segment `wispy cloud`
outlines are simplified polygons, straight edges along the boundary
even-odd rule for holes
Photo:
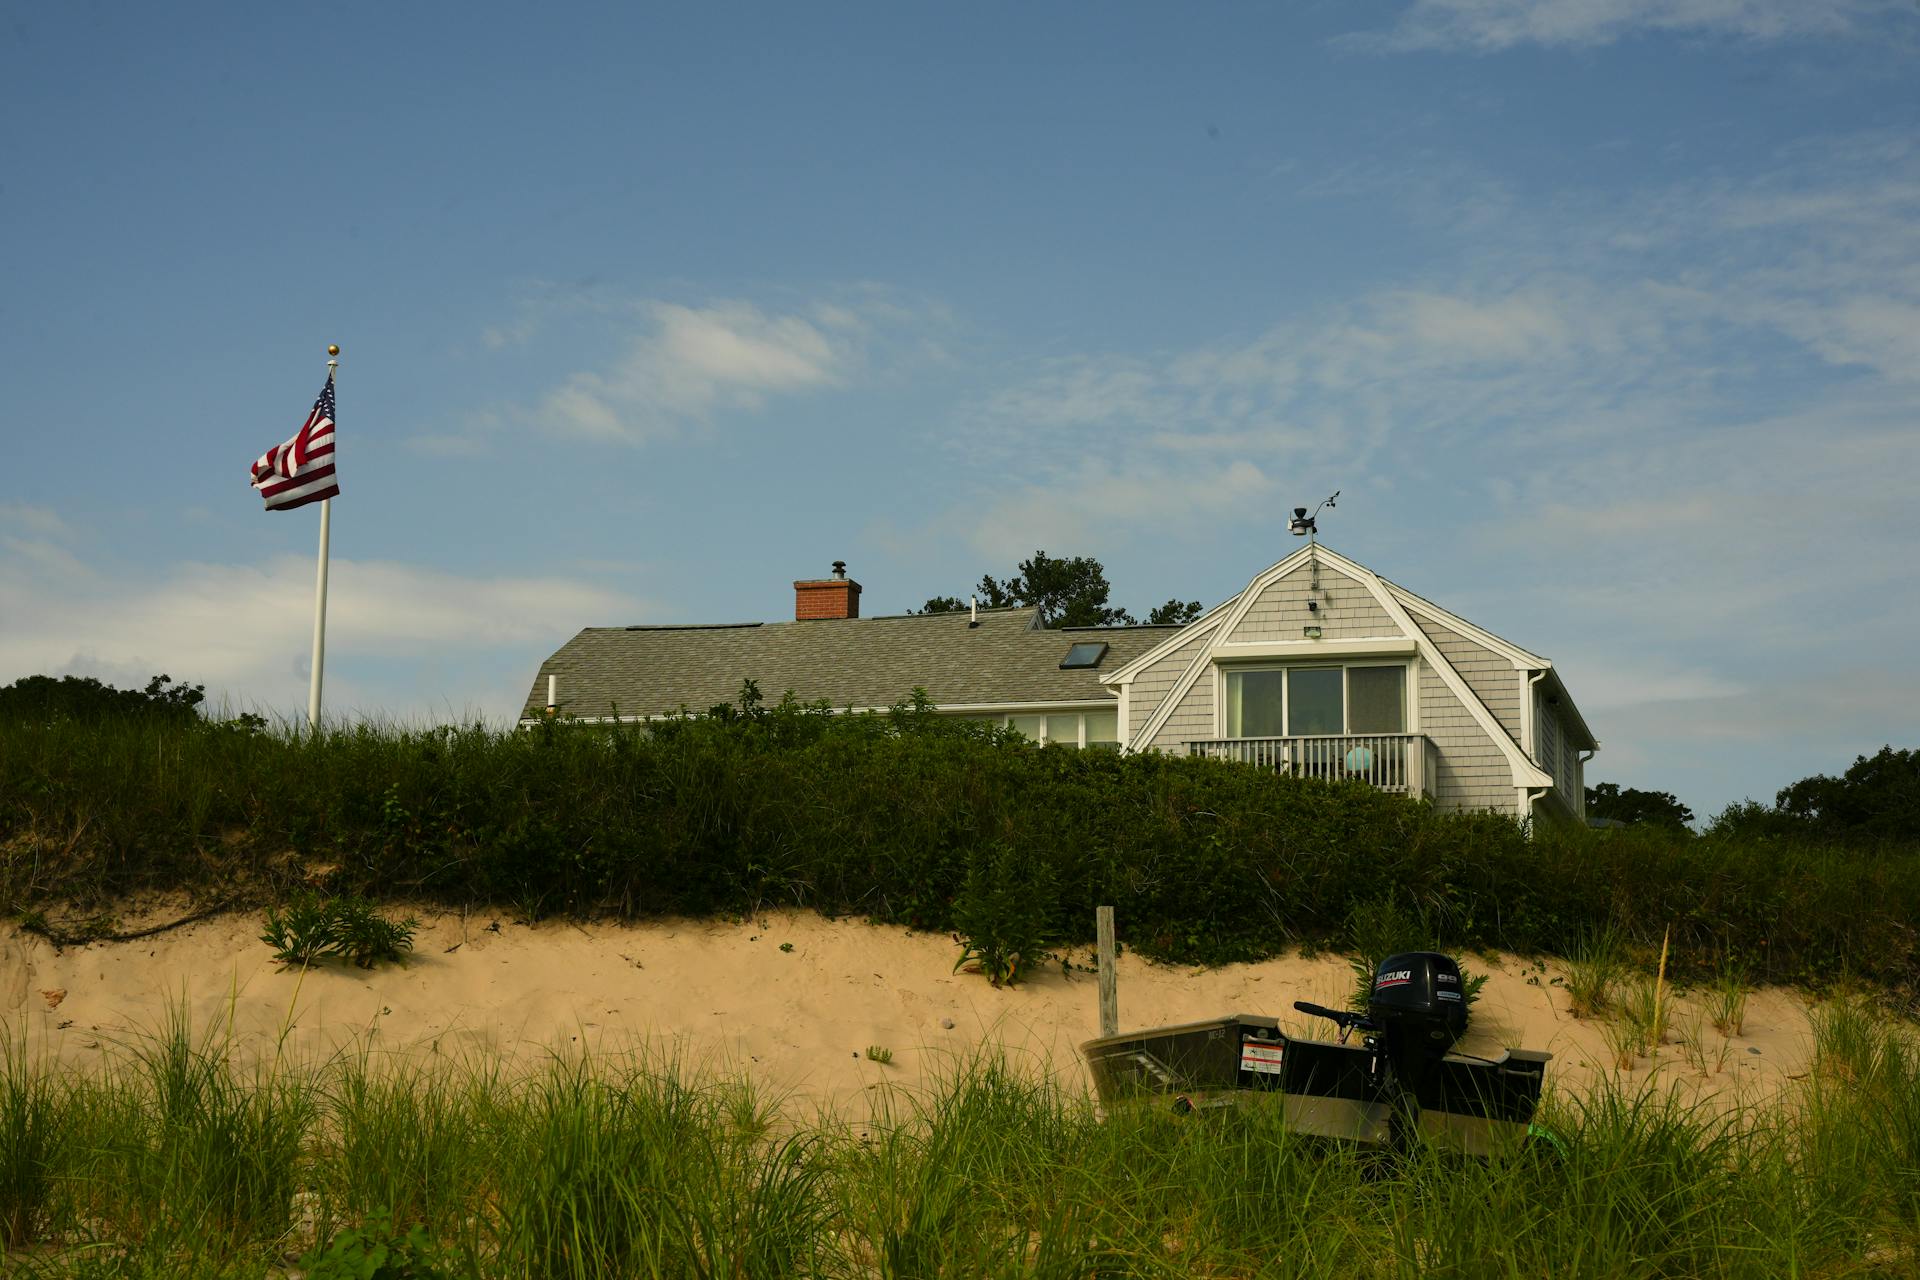
[[[129,575],[85,560],[56,541],[8,538],[0,564],[0,614],[10,621],[0,633],[0,684],[30,673],[85,674],[136,684],[161,671],[208,685],[210,696],[237,708],[304,709],[311,638],[313,563],[298,555],[219,564],[180,562],[158,574]],[[328,707],[375,707],[395,717],[474,712],[500,719],[517,711],[538,657],[588,621],[624,622],[648,615],[646,602],[578,580],[452,574],[405,562],[334,559],[330,567]]]
[[[534,419],[545,429],[581,437],[638,442],[656,438],[691,420],[704,420],[720,410],[757,410],[772,396],[806,392],[840,384],[859,360],[864,326],[857,317],[839,307],[816,307],[805,313],[771,314],[747,302],[725,302],[699,308],[667,303],[648,304],[642,331],[629,339],[624,352],[608,367],[575,373],[534,411]]]
[[[1492,53],[1520,46],[1581,47],[1603,45],[1653,32],[1717,36],[1753,41],[1857,37],[1891,17],[1912,18],[1912,6],[1896,0],[1415,0],[1389,31],[1352,38],[1352,43],[1395,51],[1459,49]]]
[[[545,284],[526,288],[511,317],[483,330],[483,344],[522,363],[566,361],[537,401],[478,409],[464,417],[457,430],[425,431],[408,442],[415,453],[450,458],[486,453],[505,427],[604,443],[643,444],[676,437],[731,415],[755,414],[777,400],[844,388],[888,374],[892,366],[922,366],[946,360],[938,336],[946,321],[940,308],[903,301],[881,286],[856,283],[819,299],[777,305],[738,298],[695,303],[619,297],[595,282],[570,287]],[[582,349],[609,353],[584,367],[577,362]]]
[[[54,510],[44,506],[0,500],[0,528],[12,528],[43,536],[61,536],[69,531],[66,524]]]
[[[1003,562],[1040,544],[1059,551],[1176,545],[1197,527],[1245,529],[1254,560],[1278,558],[1272,510],[1343,486],[1352,500],[1327,529],[1334,544],[1353,548],[1347,520],[1369,519],[1373,539],[1402,549],[1379,567],[1556,660],[1608,749],[1603,772],[1661,758],[1679,787],[1692,776],[1662,748],[1693,715],[1688,742],[1746,733],[1750,752],[1786,761],[1804,750],[1809,719],[1826,716],[1822,749],[1850,735],[1867,751],[1920,717],[1920,681],[1883,680],[1920,626],[1910,566],[1920,560],[1920,513],[1909,497],[1920,451],[1920,145],[1886,134],[1820,139],[1781,153],[1770,171],[1739,181],[1709,177],[1543,211],[1517,204],[1496,209],[1469,191],[1453,261],[1334,306],[1281,316],[1264,334],[1148,356],[1089,353],[1020,364],[949,433],[962,460],[993,479],[968,496],[966,518],[934,516],[929,526]],[[1884,686],[1877,698],[1837,691],[1852,671]]]

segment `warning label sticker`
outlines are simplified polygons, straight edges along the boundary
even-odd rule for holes
[[[1282,1070],[1283,1044],[1243,1041],[1241,1063],[1241,1070],[1273,1074],[1280,1074]]]

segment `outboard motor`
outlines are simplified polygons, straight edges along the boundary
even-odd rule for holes
[[[1419,1134],[1479,1156],[1516,1151],[1528,1141],[1550,1053],[1508,1048],[1491,1057],[1449,1053],[1468,1025],[1465,991],[1457,963],[1445,955],[1419,952],[1392,955],[1375,969],[1365,1014],[1296,1000],[1293,1009],[1332,1022],[1339,1030],[1338,1041],[1289,1034],[1274,1017],[1242,1014],[1103,1037],[1082,1046],[1103,1106],[1113,1107],[1132,1097],[1173,1095],[1178,1112],[1229,1104],[1251,1092],[1279,1094],[1289,1127],[1319,1137],[1404,1149]],[[1361,1044],[1348,1043],[1353,1031],[1363,1032]]]
[[[1425,1095],[1427,1083],[1440,1061],[1465,1032],[1468,1016],[1459,967],[1453,959],[1440,953],[1416,952],[1391,955],[1376,968],[1367,1011],[1403,1085],[1417,1095]]]

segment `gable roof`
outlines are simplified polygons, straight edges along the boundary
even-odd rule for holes
[[[1443,653],[1409,615],[1409,609],[1458,630],[1511,660],[1517,670],[1544,670],[1557,686],[1560,682],[1548,662],[1383,579],[1369,569],[1313,541],[1254,576],[1242,592],[1208,612],[1177,635],[1168,638],[1102,679],[1114,687],[1131,680],[1149,665],[1167,658],[1205,631],[1213,631],[1212,647],[1230,634],[1265,587],[1311,561],[1338,570],[1361,583],[1391,619],[1403,638],[1412,641],[1423,662],[1441,679],[1507,759],[1516,787],[1552,786],[1552,778],[1529,758]],[[1210,663],[1209,647],[1196,651],[1171,689],[1151,714],[1134,721],[1129,744],[1134,747],[1151,742]],[[1568,697],[1566,704],[1591,746],[1597,745]]]
[[[980,609],[977,627],[962,613],[726,625],[586,628],[543,663],[529,691],[522,715],[537,717],[545,707],[547,675],[557,677],[557,697],[563,712],[582,717],[665,715],[685,708],[697,712],[737,698],[743,679],[752,678],[770,702],[790,690],[803,701],[825,700],[834,707],[877,708],[900,702],[921,686],[942,707],[1115,702],[1116,696],[1099,677],[1180,629],[1172,626],[1039,629],[1036,608]],[[1086,640],[1106,641],[1110,649],[1097,668],[1059,669],[1071,643]]]

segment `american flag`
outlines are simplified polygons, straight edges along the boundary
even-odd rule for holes
[[[334,463],[335,405],[333,377],[331,373],[305,423],[291,439],[266,451],[251,467],[252,485],[261,492],[267,510],[289,510],[339,495]]]

